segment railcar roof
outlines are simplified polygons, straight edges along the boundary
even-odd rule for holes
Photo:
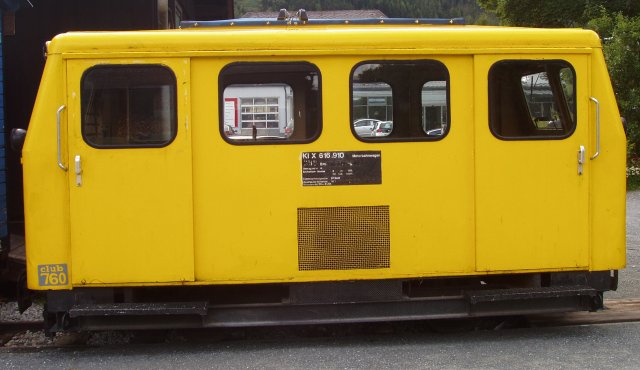
[[[383,53],[421,51],[461,53],[486,53],[517,49],[525,50],[580,49],[601,47],[600,39],[595,32],[581,29],[546,29],[449,24],[399,24],[378,22],[374,24],[312,24],[248,25],[241,27],[233,25],[220,25],[216,27],[195,27],[173,30],[98,32],[72,32],[55,36],[48,48],[48,54],[62,53],[70,56],[74,54],[145,53],[152,52],[172,54],[228,53],[253,52],[257,53],[286,54],[308,51],[320,54],[345,54],[372,51]]]

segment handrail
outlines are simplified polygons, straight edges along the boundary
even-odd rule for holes
[[[588,98],[596,104],[596,151],[593,156],[590,157],[591,161],[595,159],[599,156],[600,152],[600,105],[599,101],[595,98],[593,97]]]
[[[62,111],[67,107],[65,105],[61,105],[58,109],[56,114],[57,130],[57,157],[58,165],[63,171],[67,171],[69,169],[62,163],[61,144],[61,128],[60,130],[61,122],[61,115]]]

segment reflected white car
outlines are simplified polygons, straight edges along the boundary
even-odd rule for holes
[[[429,130],[426,132],[427,136],[433,137],[442,136],[444,132],[443,128],[436,128],[438,129],[433,129]]]
[[[380,120],[367,118],[365,119],[361,119],[354,121],[353,125],[355,133],[360,137],[369,137],[374,136],[373,131],[379,122],[381,122]]]
[[[393,130],[393,121],[380,121],[382,122],[378,122],[373,130],[373,135],[371,136],[380,137],[384,137],[389,135]]]

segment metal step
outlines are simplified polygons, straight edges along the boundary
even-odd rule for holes
[[[538,299],[568,297],[588,297],[592,298],[598,295],[598,291],[588,286],[556,286],[554,287],[522,288],[512,289],[476,290],[465,292],[465,298],[471,305],[482,303],[512,301],[524,301]]]
[[[80,304],[72,306],[69,312],[71,318],[79,317],[98,316],[137,316],[160,315],[199,315],[204,316],[207,314],[208,306],[207,302],[171,302],[167,303],[121,303],[99,304]]]

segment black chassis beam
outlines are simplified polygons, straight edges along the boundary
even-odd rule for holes
[[[279,303],[255,303],[229,304],[211,303],[207,300],[179,302],[154,302],[98,303],[86,302],[83,290],[56,292],[49,292],[45,315],[47,332],[69,330],[116,330],[235,327],[348,323],[504,316],[575,311],[593,311],[603,308],[602,290],[595,288],[614,287],[600,282],[595,287],[582,279],[587,284],[524,288],[482,289],[467,289],[456,295],[410,297],[403,293],[401,281],[383,281],[312,283],[290,287],[291,296]],[[327,296],[339,291],[348,292],[348,296]],[[618,276],[605,272],[613,281]],[[323,293],[312,297],[310,292]],[[374,293],[367,297],[366,289]]]
[[[107,316],[81,316],[70,319],[70,330],[128,330],[151,329],[204,328],[300,325],[400,321],[503,316],[593,310],[602,308],[602,301],[598,293],[591,296],[576,295],[572,296],[539,298],[532,300],[516,301],[485,302],[471,306],[463,296],[443,299],[416,299],[399,302],[376,302],[356,303],[292,305],[280,304],[258,305],[218,306],[209,307],[206,315],[159,315],[141,316],[137,315]]]

